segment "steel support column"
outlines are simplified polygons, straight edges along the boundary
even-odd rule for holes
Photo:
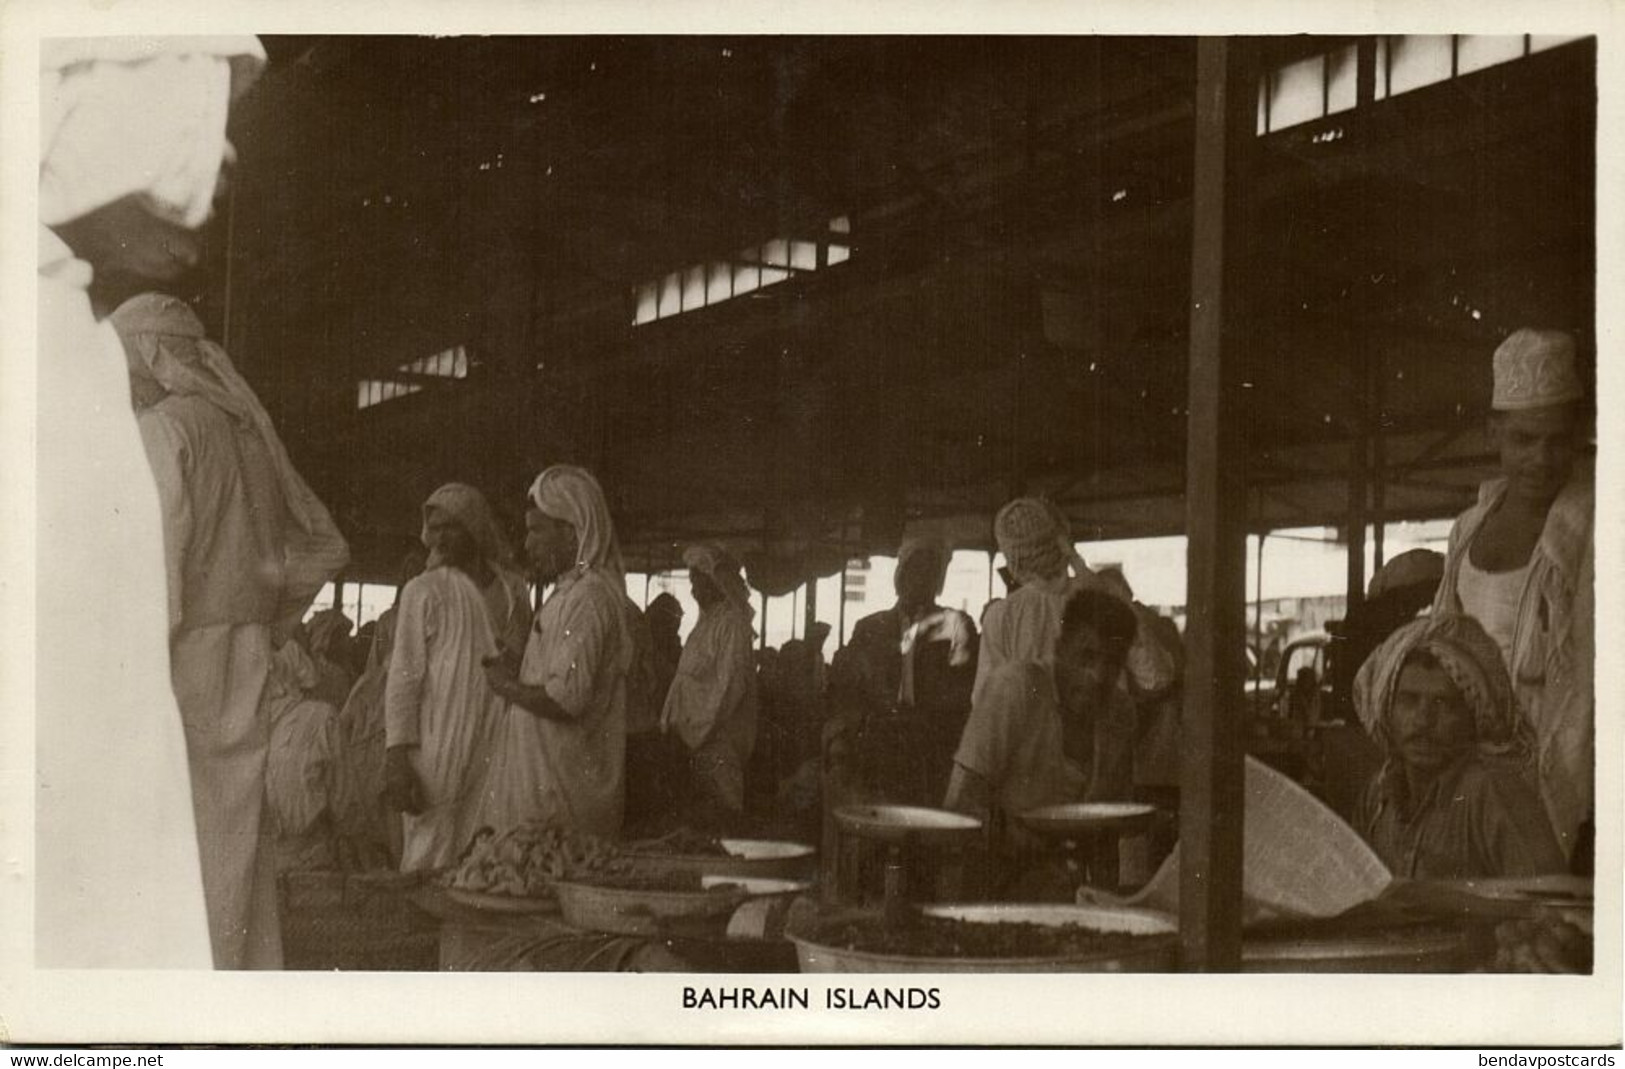
[[[1246,340],[1239,290],[1246,277],[1242,255],[1249,239],[1244,200],[1247,160],[1254,148],[1257,91],[1255,45],[1243,39],[1205,38],[1198,42],[1197,65],[1186,499],[1188,537],[1187,682],[1183,720],[1180,922],[1184,967],[1192,971],[1237,971],[1240,965],[1243,822],[1243,721],[1246,625],[1246,500],[1243,369]]]

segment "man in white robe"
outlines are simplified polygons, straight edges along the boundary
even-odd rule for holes
[[[60,38],[41,43],[41,107],[37,523],[37,587],[51,594],[38,602],[35,637],[36,760],[35,961],[40,967],[209,968],[212,958],[182,724],[170,683],[162,521],[158,497],[140,445],[123,352],[111,328],[98,323],[88,295],[94,272],[168,281],[195,263],[225,150],[225,120],[231,98],[249,85],[265,59],[258,41],[247,38]]]
[[[429,568],[406,584],[397,606],[396,632],[385,691],[385,801],[404,815],[402,872],[454,865],[475,831],[493,729],[502,703],[487,683],[482,662],[499,655],[505,640],[529,615],[528,595],[522,577],[510,567],[511,554],[483,496],[472,487],[454,483],[437,490],[425,503],[423,541],[430,551]]]
[[[294,629],[320,589],[348,563],[348,549],[326,510],[295,470],[265,411],[222,348],[205,338],[202,324],[184,301],[150,292],[125,301],[109,317],[124,344],[141,434],[162,503],[170,619],[172,680],[185,729],[214,954],[218,968],[280,968],[273,832],[263,816],[270,718],[261,707],[273,651]]]
[[[625,807],[625,760],[629,679],[636,653],[631,606],[625,595],[624,568],[605,496],[594,476],[579,467],[558,464],[541,472],[530,488],[526,546],[534,579],[553,588],[538,612],[520,663],[506,657],[487,666],[492,687],[508,702],[495,745],[484,823],[500,828],[535,820],[602,837],[618,836]]]
[[[698,621],[686,644],[661,717],[664,728],[677,734],[689,751],[692,777],[702,796],[732,813],[742,812],[745,794],[745,771],[756,741],[758,701],[753,642],[755,635],[747,590],[737,561],[719,546],[699,545],[687,548],[683,558],[689,568],[692,591],[700,610]]]

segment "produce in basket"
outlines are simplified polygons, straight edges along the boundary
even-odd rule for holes
[[[459,890],[520,897],[551,897],[551,882],[565,877],[622,872],[629,865],[614,844],[594,836],[568,830],[550,824],[526,823],[499,834],[487,827],[475,834],[460,864],[446,875],[445,885]]]

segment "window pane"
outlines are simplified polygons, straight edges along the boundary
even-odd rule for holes
[[[735,296],[747,293],[758,288],[760,284],[760,268],[751,264],[735,264],[733,271],[733,292]]]
[[[1524,55],[1524,35],[1463,35],[1457,39],[1457,74],[1463,74],[1497,64],[1520,58]]]
[[[1387,89],[1389,54],[1389,35],[1382,35],[1377,38],[1376,49],[1375,79],[1374,98],[1380,100],[1387,96]]]
[[[465,346],[458,346],[455,351],[454,370],[455,377],[462,378],[467,377],[468,371],[468,356]]]
[[[704,264],[685,269],[682,298],[682,310],[689,311],[704,307],[706,300],[706,273]]]
[[[1258,91],[1256,133],[1260,135],[1268,132],[1267,115],[1267,105],[1272,77],[1267,74],[1260,78]]]
[[[841,245],[830,245],[827,249],[828,264],[832,265],[842,263],[849,259],[850,255],[850,250],[847,246]]]
[[[764,243],[762,250],[762,263],[779,266],[789,266],[789,257],[788,240],[780,238]]]
[[[1389,88],[1394,95],[1445,80],[1451,76],[1452,54],[1452,38],[1448,35],[1408,35],[1389,38]]]
[[[726,262],[715,262],[709,265],[709,275],[707,289],[707,304],[713,304],[729,299],[732,295],[732,270]]]
[[[1352,45],[1329,54],[1327,79],[1328,89],[1327,114],[1353,109],[1357,102],[1357,85],[1358,49]]]
[[[829,226],[829,230],[834,233],[846,234],[850,233],[850,219],[846,216],[840,216],[831,220]]]
[[[1324,87],[1323,56],[1315,55],[1280,68],[1273,76],[1269,106],[1269,128],[1272,132],[1324,116]]]
[[[661,318],[674,315],[681,311],[681,277],[679,273],[674,272],[664,277],[661,284],[661,291],[659,299],[657,316]]]
[[[635,325],[653,321],[657,316],[657,286],[653,283],[647,283],[636,287],[635,292],[636,307],[633,321]]]
[[[798,240],[791,243],[790,248],[790,265],[794,268],[807,271],[816,270],[817,266],[817,245],[812,242]]]
[[[773,267],[762,267],[761,272],[761,286],[765,287],[785,280],[790,277],[788,271]]]

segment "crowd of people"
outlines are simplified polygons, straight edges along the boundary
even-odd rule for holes
[[[908,538],[897,550],[896,605],[861,619],[826,668],[819,628],[760,664],[742,565],[724,545],[698,542],[682,551],[699,618],[683,643],[679,603],[664,595],[640,610],[631,600],[605,490],[588,470],[561,463],[539,472],[524,498],[523,560],[480,490],[453,482],[422,501],[423,561],[407,564],[398,600],[359,647],[336,609],[305,618],[318,591],[349,564],[346,540],[294,467],[264,407],[186,302],[161,292],[135,292],[98,315],[89,298],[93,271],[160,281],[175,277],[215,192],[228,98],[263,58],[253,40],[123,52],[109,43],[46,46],[48,145],[42,170],[41,529],[71,532],[40,564],[40,583],[62,602],[40,617],[40,739],[41,959],[53,963],[277,968],[281,959],[275,878],[279,867],[435,869],[455,863],[478,830],[541,821],[611,839],[677,825],[726,830],[775,819],[814,829],[827,808],[856,800],[936,806],[980,816],[1012,850],[1021,844],[1012,817],[1046,803],[1139,798],[1177,809],[1183,652],[1177,627],[1137,602],[1120,572],[1092,570],[1076,551],[1066,515],[1041,497],[1011,500],[992,521],[1010,589],[979,621],[939,602],[952,548],[935,537]],[[1355,708],[1383,760],[1352,821],[1396,875],[1423,878],[1540,874],[1585,866],[1593,801],[1592,478],[1581,431],[1582,388],[1569,335],[1523,329],[1495,351],[1492,432],[1503,470],[1455,525],[1430,614],[1375,635],[1353,682]],[[161,90],[186,101],[173,130],[138,122],[152,167],[111,169],[120,113]],[[60,598],[93,582],[95,598]]]

